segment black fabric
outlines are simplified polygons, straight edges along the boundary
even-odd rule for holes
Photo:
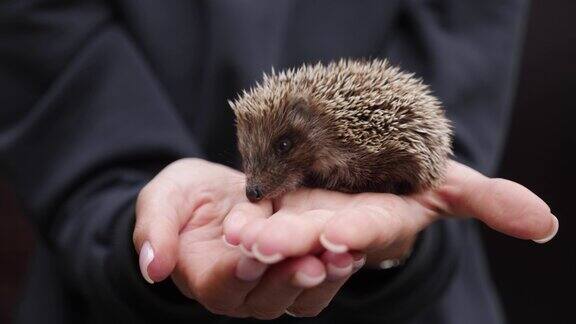
[[[423,77],[445,104],[456,129],[455,150],[458,159],[487,174],[494,170],[506,129],[526,5],[525,1],[408,0],[404,1],[219,0],[203,1],[180,0],[68,1],[2,1],[0,7],[0,172],[14,187],[41,237],[17,319],[18,323],[139,322],[170,321],[192,323],[249,322],[211,315],[194,301],[183,298],[169,281],[151,286],[141,279],[130,237],[134,221],[133,204],[139,189],[169,162],[192,155],[237,167],[232,113],[225,101],[249,86],[265,71],[346,57],[389,57],[392,62]],[[500,323],[502,319],[473,221],[441,221],[425,230],[411,260],[401,269],[390,271],[361,270],[338,295],[333,304],[316,319],[296,319],[284,317],[277,322],[344,323]]]

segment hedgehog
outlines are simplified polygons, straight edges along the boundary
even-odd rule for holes
[[[436,187],[444,180],[447,161],[451,153],[452,128],[439,101],[423,81],[384,60],[342,60],[327,64],[303,65],[298,68],[264,74],[262,81],[229,103],[235,115],[237,143],[246,177],[246,196],[250,202],[275,198],[301,187],[321,188],[349,193],[380,192],[399,194],[411,194]]]

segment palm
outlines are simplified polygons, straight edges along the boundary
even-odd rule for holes
[[[224,218],[235,205],[247,201],[244,194],[244,175],[238,171],[216,164],[206,164],[199,168],[198,161],[183,160],[175,165],[169,167],[163,171],[163,175],[165,190],[172,193],[172,198],[176,203],[176,212],[183,221],[183,226],[179,234],[177,264],[173,277],[177,283],[183,278],[187,278],[185,283],[177,285],[184,291],[186,286],[195,285],[209,286],[211,274],[217,273],[216,269],[221,269],[223,264],[233,265],[240,255],[239,251],[231,248],[222,241]],[[208,171],[206,167],[214,169]]]
[[[184,230],[180,233],[179,248],[179,252],[177,270],[186,274],[195,282],[203,282],[202,278],[213,271],[222,262],[234,257],[238,252],[225,244],[221,238],[223,232],[222,225],[226,213],[204,215],[210,219],[206,224],[195,225],[193,221],[188,223]],[[202,217],[202,211],[192,217]]]

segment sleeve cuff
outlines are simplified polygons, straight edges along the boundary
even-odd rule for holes
[[[458,225],[455,221],[443,220],[430,226],[421,233],[411,256],[402,267],[386,270],[363,269],[353,276],[335,299],[334,306],[342,309],[346,308],[351,310],[349,314],[356,320],[360,317],[393,322],[414,316],[419,311],[438,298],[443,292],[453,276],[457,261],[458,247],[456,243],[458,232]]]

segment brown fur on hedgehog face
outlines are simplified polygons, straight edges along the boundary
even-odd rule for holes
[[[311,169],[322,157],[322,152],[335,150],[338,144],[329,133],[322,116],[314,110],[313,104],[309,100],[297,95],[288,95],[273,109],[265,109],[265,113],[240,116],[237,120],[238,146],[243,162],[243,169],[247,177],[246,194],[251,201],[255,201],[265,198],[273,198],[286,192],[293,190],[303,184]]]

